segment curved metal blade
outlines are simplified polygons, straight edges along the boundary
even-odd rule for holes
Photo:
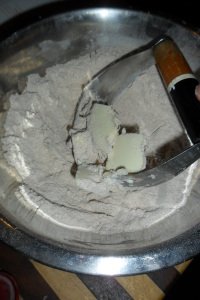
[[[98,73],[92,79],[85,87],[83,90],[83,94],[86,99],[92,98],[108,104],[112,104],[114,98],[115,98],[128,86],[134,81],[136,77],[143,73],[149,67],[156,63],[155,62],[152,51],[152,41],[151,43],[130,52],[119,59],[113,62],[107,66]]]
[[[128,175],[120,176],[115,177],[120,181],[120,183],[124,186],[137,188],[154,186],[160,184],[169,180],[173,178],[183,171],[193,163],[200,158],[200,143],[197,143],[179,154],[175,156],[163,163],[155,167],[148,170],[145,170],[141,172],[133,174],[134,173],[129,173]]]

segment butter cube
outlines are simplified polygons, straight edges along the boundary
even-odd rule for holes
[[[124,168],[130,173],[134,172],[138,172],[144,169],[145,169],[146,165],[145,148],[144,150],[145,145],[145,141],[143,135],[135,133],[130,133],[126,134],[123,134],[116,137],[115,143],[112,150],[108,155],[108,158],[106,164],[106,170],[115,170],[119,168]]]
[[[101,154],[98,155],[103,156],[104,160],[107,158],[107,154],[112,150],[112,147],[118,134],[119,126],[120,122],[119,121],[116,117],[116,115],[111,106],[104,105],[96,103],[95,103],[92,108],[90,116],[88,119],[88,131],[90,132],[94,145],[96,148]]]

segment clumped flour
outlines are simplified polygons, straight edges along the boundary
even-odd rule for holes
[[[21,177],[23,183],[17,192],[17,197],[24,197],[28,202],[32,202],[47,215],[71,228],[103,233],[115,233],[132,231],[145,228],[162,219],[184,204],[191,189],[191,183],[194,166],[192,166],[174,179],[161,185],[134,192],[120,187],[101,186],[101,182],[94,182],[89,185],[78,186],[72,172],[74,161],[71,142],[66,143],[68,131],[67,127],[72,125],[77,103],[82,91],[82,85],[86,83],[88,79],[106,65],[118,57],[127,50],[123,49],[119,52],[106,49],[102,49],[102,53],[96,53],[92,56],[86,55],[62,65],[57,65],[47,69],[45,77],[41,77],[37,74],[28,75],[27,85],[21,94],[13,94],[9,99],[10,107],[8,111],[5,123],[5,132],[2,142],[5,157],[9,164],[15,168]],[[170,156],[175,149],[180,149],[185,142],[182,129],[170,104],[155,67],[153,65],[146,73],[138,77],[134,83],[126,89],[120,97],[113,103],[113,109],[117,112],[117,116],[122,124],[127,127],[137,126],[140,132],[144,134],[148,145],[146,151],[147,155],[161,157]],[[167,154],[166,149],[170,149]]]

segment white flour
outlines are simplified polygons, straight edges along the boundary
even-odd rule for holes
[[[66,146],[67,132],[67,126],[72,124],[77,102],[80,96],[82,85],[86,83],[89,78],[115,58],[126,52],[125,48],[119,51],[111,49],[105,49],[91,57],[88,55],[62,65],[57,65],[48,69],[44,78],[36,74],[30,75],[25,89],[21,95],[17,94],[10,96],[10,105],[5,124],[5,135],[2,141],[5,158],[9,164],[15,167],[22,179],[23,183],[17,194],[19,199],[22,195],[27,202],[32,202],[37,208],[38,212],[42,212],[57,221],[66,224],[66,227],[77,228],[86,231],[109,233],[127,232],[145,228],[165,217],[184,204],[192,186],[191,181],[192,167],[169,182],[137,192],[128,192],[123,189],[117,189],[117,192],[110,192],[109,188],[104,190],[104,194],[95,192],[98,185],[84,189],[77,186],[71,171],[74,161],[71,148]],[[118,113],[118,117],[123,125],[130,126],[137,125],[148,141],[147,154],[154,155],[158,148],[160,157],[170,156],[174,150],[170,150],[167,154],[165,150],[160,151],[168,141],[175,140],[174,148],[179,148],[184,139],[177,139],[183,132],[170,105],[164,89],[153,66],[142,78],[138,78],[133,85],[125,90],[121,98],[117,99],[113,106]],[[171,149],[168,145],[166,149]]]

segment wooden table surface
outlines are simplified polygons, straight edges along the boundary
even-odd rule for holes
[[[21,295],[23,300],[96,300],[94,299],[103,300],[155,300],[168,299],[166,297],[172,288],[180,279],[182,275],[191,263],[191,260],[176,266],[156,271],[146,274],[134,276],[112,277],[75,274],[55,269],[44,265],[38,262],[29,259],[20,253],[0,242],[0,269],[8,272],[14,276],[18,284]]]

